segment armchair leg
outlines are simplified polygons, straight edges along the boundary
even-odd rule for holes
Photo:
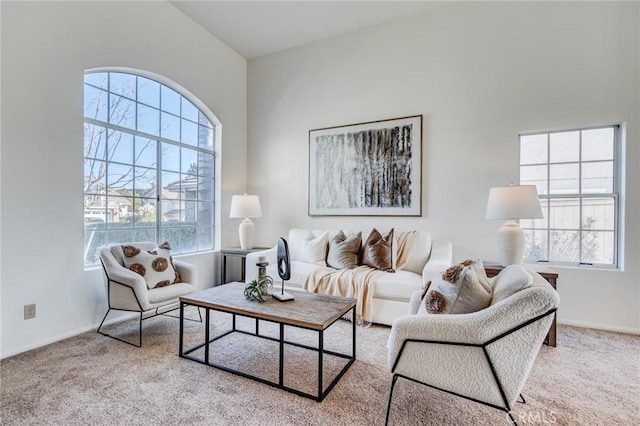
[[[111,308],[109,308],[96,332],[102,335],[128,344],[133,346],[140,347],[142,346],[142,312],[139,313],[139,327],[138,340],[138,344],[132,343],[119,337],[102,332],[101,329],[107,317],[111,310]]]
[[[395,385],[399,376],[395,374],[394,373],[391,386],[389,396],[386,414],[385,422],[385,426],[389,425],[388,424],[392,397]]]
[[[514,426],[518,426],[517,422],[516,421],[512,415],[510,411],[507,411],[508,416],[513,424]]]

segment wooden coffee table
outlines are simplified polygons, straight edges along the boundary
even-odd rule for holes
[[[234,282],[180,297],[180,321],[179,356],[270,385],[320,402],[324,399],[356,359],[356,328],[355,299],[311,293],[303,291],[290,291],[295,297],[294,301],[280,302],[270,297],[263,303],[248,300],[243,296],[244,283]],[[209,357],[209,346],[214,342],[232,333],[241,333],[279,342],[279,378],[277,383],[215,363]],[[313,395],[284,385],[284,344],[312,350],[318,352],[318,373],[317,394]],[[327,350],[324,347],[324,331],[351,310],[352,312],[352,342],[351,355]],[[184,309],[187,304],[205,309],[205,321],[204,342],[188,349],[184,350]],[[284,340],[284,325],[318,331],[318,347],[310,346]],[[344,358],[348,361],[325,390],[323,386],[323,354]],[[210,336],[210,310],[232,314],[232,326],[230,330],[214,337]],[[259,320],[269,321],[279,324],[279,338],[259,334]],[[236,328],[236,315],[257,319],[254,333],[242,330]],[[204,347],[204,359],[189,354]]]

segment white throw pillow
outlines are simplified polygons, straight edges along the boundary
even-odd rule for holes
[[[122,247],[124,262],[125,267],[137,273],[143,277],[149,289],[166,286],[181,281],[173,265],[167,243],[164,243],[149,252],[132,245],[126,245]]]
[[[532,286],[533,282],[533,278],[525,268],[520,265],[514,264],[505,267],[495,278],[493,284],[493,298],[491,304],[495,304],[526,288]]]
[[[397,240],[403,237],[410,238],[410,241],[407,241],[407,248],[406,261],[402,264],[393,265],[398,270],[407,270],[421,275],[424,267],[430,257],[432,244],[431,237],[428,232],[420,231],[412,231],[410,232],[403,232],[398,234],[394,243],[394,258],[397,263],[397,253],[395,253],[397,249]]]
[[[315,238],[310,234],[311,239],[306,240],[303,245],[301,254],[300,261],[307,263],[311,263],[320,266],[326,266],[326,261],[328,238],[329,233],[327,232]]]

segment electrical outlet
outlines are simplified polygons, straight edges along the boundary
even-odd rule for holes
[[[24,305],[24,318],[25,320],[35,318],[36,314],[36,305],[34,304]]]

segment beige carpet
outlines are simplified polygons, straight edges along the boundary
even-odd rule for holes
[[[139,349],[91,332],[4,360],[0,364],[0,424],[5,425],[112,425],[183,424],[206,425],[383,425],[391,376],[385,365],[388,327],[357,328],[357,360],[324,401],[320,403],[247,379],[178,357],[178,320],[166,317],[145,320],[143,348]],[[514,411],[521,424],[596,425],[640,425],[640,337],[560,326],[557,348],[543,347],[523,392],[528,403],[515,405]],[[510,425],[503,412],[400,379],[395,392],[390,425]],[[217,361],[274,379],[277,371],[277,346],[255,338],[228,336],[211,353]],[[285,384],[313,392],[316,380],[316,359],[311,352],[287,347]],[[341,320],[326,333],[325,346],[332,349],[350,348],[350,323]],[[316,341],[315,334],[294,328],[286,328],[287,338],[311,343]],[[200,338],[201,324],[186,323],[187,343],[191,344]],[[231,324],[227,315],[218,314],[212,320],[212,332],[219,332]],[[339,369],[343,360],[328,356],[325,372],[328,376]],[[261,331],[274,335],[276,329],[268,323],[261,323]],[[119,326],[119,331],[135,330],[136,326],[131,323]],[[242,328],[252,329],[253,322],[241,321]]]

